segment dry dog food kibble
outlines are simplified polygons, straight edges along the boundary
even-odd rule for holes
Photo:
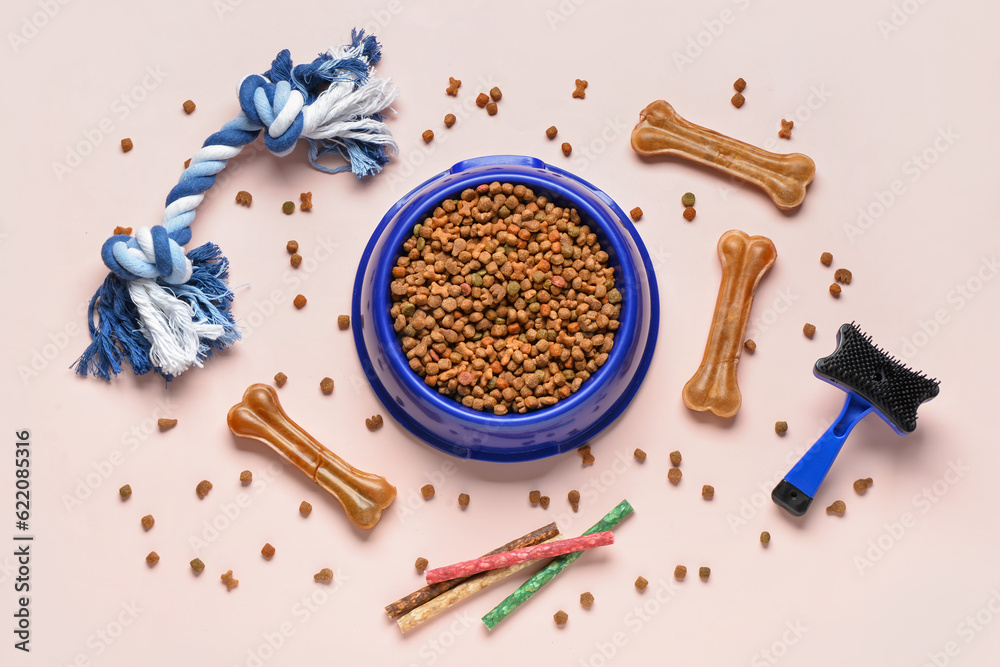
[[[679,466],[682,461],[682,456],[679,450],[675,450],[670,453],[669,456],[671,463],[675,466]]]
[[[470,501],[470,496],[466,493],[461,493],[458,497],[458,502],[459,506],[463,507],[463,508],[468,506]]]
[[[279,387],[283,387],[287,380],[287,375],[282,372],[277,372],[274,377],[275,384]]]
[[[252,196],[249,192],[240,190],[237,194],[235,199],[236,203],[249,207],[252,203]]]
[[[457,119],[454,114],[449,113],[445,115],[443,121],[446,127],[452,127],[455,123]]]
[[[302,516],[310,516],[312,509],[312,505],[306,501],[302,501],[299,507],[299,511]]]
[[[328,583],[333,580],[333,571],[329,568],[324,568],[314,575],[314,581]]]
[[[853,487],[856,492],[860,494],[864,494],[869,487],[873,485],[873,480],[869,477],[870,478],[860,479],[856,480],[853,484]]]
[[[333,380],[328,377],[324,377],[320,382],[320,387],[322,392],[327,395],[331,394],[333,392],[335,384]]]
[[[295,253],[290,256],[290,263],[292,267],[297,268],[302,262],[302,256],[297,253]]]
[[[146,563],[151,567],[157,564],[161,557],[155,551],[151,551],[146,557]]]
[[[568,619],[568,613],[562,610],[558,610],[554,615],[554,619],[555,623],[559,626],[563,626],[567,623]]]
[[[641,591],[645,589],[648,585],[648,580],[642,576],[640,576],[635,580],[634,585],[637,589]]]
[[[568,500],[574,512],[578,511],[581,494],[578,490],[571,490],[568,494]]]
[[[571,143],[565,142],[561,144],[561,150],[565,156],[569,156],[572,152],[572,148]]]
[[[844,268],[840,268],[835,271],[835,277],[834,275],[836,281],[845,284],[850,284],[852,279],[852,274],[849,270]]]
[[[201,499],[205,498],[213,487],[213,485],[209,480],[203,480],[197,484],[196,488],[196,492],[199,498]]]
[[[240,480],[241,484],[245,486],[251,484],[253,477],[251,470],[245,470],[240,473]]]
[[[546,129],[545,134],[550,140],[556,137],[558,132],[557,127],[553,125]]]
[[[270,560],[274,556],[276,551],[274,547],[270,543],[266,543],[262,548],[261,553],[265,559]]]
[[[415,562],[415,567],[418,571],[423,572],[427,567],[429,563],[428,559],[422,557],[418,557]]]
[[[832,283],[829,288],[829,291],[832,296],[839,299],[842,290],[839,284],[835,283]]]
[[[731,99],[732,105],[739,109],[745,102],[745,98],[740,92],[736,92]]]
[[[428,143],[433,140],[434,136],[434,132],[429,129],[423,132],[421,136],[425,143]]]
[[[128,227],[116,226],[113,232],[114,235],[131,235],[133,230],[132,231],[132,227]]]
[[[585,445],[577,449],[577,453],[581,454],[582,461],[582,465],[585,466],[592,464],[596,461],[595,457],[591,453],[591,445]]]
[[[285,201],[282,206],[282,212],[287,215],[291,215],[295,209],[295,204],[291,201]]]
[[[197,575],[204,571],[205,565],[200,558],[196,558],[190,561],[190,567]]]
[[[159,418],[157,422],[158,427],[162,430],[169,429],[173,427],[178,423],[178,419],[163,418]]]
[[[312,209],[313,205],[311,199],[312,195],[311,191],[309,192],[305,192],[300,194],[300,210],[306,211]]]
[[[703,485],[702,492],[702,497],[707,500],[713,500],[715,491],[713,485]]]
[[[741,92],[746,88],[746,83],[743,78],[739,78],[733,84],[734,88],[737,92]]]
[[[132,490],[130,484],[126,484],[119,488],[120,497],[124,500],[128,498],[132,495]]]
[[[681,470],[676,467],[669,468],[668,475],[667,474],[668,479],[671,483],[676,484],[680,481],[683,475]]]
[[[543,509],[547,509],[550,503],[550,498],[547,496],[541,496],[539,500],[539,503]]]
[[[692,206],[689,206],[684,209],[682,216],[689,222],[694,219],[696,215],[696,209]]]
[[[376,431],[382,427],[384,422],[383,417],[379,414],[375,414],[370,418],[366,418],[365,423],[368,430],[372,431]]]
[[[195,103],[189,99],[184,102],[182,106],[184,110],[187,114],[191,114],[196,108]]]
[[[449,85],[445,92],[449,95],[453,96],[457,96],[458,89],[461,85],[462,81],[449,76]]]
[[[686,577],[687,571],[686,566],[682,565],[676,565],[674,572],[674,577],[677,579],[682,580]]]
[[[831,266],[833,259],[833,255],[829,252],[822,252],[820,259],[821,263],[827,266]]]
[[[642,218],[643,212],[640,207],[634,207],[630,212],[630,216],[635,222]]]
[[[643,462],[646,460],[647,456],[646,452],[639,448],[634,449],[634,456],[639,462]]]
[[[581,605],[587,608],[591,607],[594,602],[594,596],[589,592],[585,592],[580,595],[580,601]]]
[[[788,426],[787,422],[783,421],[776,421],[774,428],[776,433],[780,435],[784,435],[788,430]]]
[[[424,499],[428,499],[432,498],[435,494],[435,490],[434,486],[430,484],[427,484],[421,487],[420,492]]]
[[[184,168],[186,169],[190,166],[191,158],[189,158],[185,160],[184,164]]]
[[[539,503],[541,496],[540,490],[531,490],[528,497],[530,503],[535,504]]]
[[[814,335],[816,331],[816,326],[810,323],[806,323],[803,328],[803,332],[805,336],[811,339]]]
[[[751,339],[747,339],[744,343],[744,347],[748,353],[753,353],[756,349],[756,342]]]
[[[686,207],[694,207],[696,200],[694,193],[688,192],[682,195],[681,201],[682,205]]]
[[[781,121],[782,128],[779,130],[778,135],[780,138],[789,139],[791,138],[791,132],[794,125],[794,121],[787,121],[783,119]]]
[[[350,328],[350,316],[345,314],[338,316],[338,326],[340,330],[346,330]]]
[[[589,84],[586,80],[576,79],[575,84],[576,87],[572,95],[573,98],[584,99],[586,94],[585,91]]]
[[[769,531],[763,531],[760,535],[760,542],[764,545],[769,544],[771,537]]]
[[[290,254],[294,254],[298,252],[299,246],[298,242],[295,240],[289,240],[286,244],[286,251]]]
[[[494,102],[500,101],[502,97],[502,91],[498,87],[494,86],[489,92],[490,96]]]
[[[486,110],[489,116],[497,115],[496,114],[498,110],[498,105],[494,102],[489,102],[486,107]]]
[[[699,568],[699,577],[706,582],[709,578],[711,573],[711,568],[703,566]]]
[[[122,151],[128,153],[133,147],[133,141],[129,138],[123,138],[121,142]]]
[[[150,530],[155,524],[155,518],[151,515],[147,515],[141,518],[141,524],[146,531]]]
[[[846,510],[846,503],[841,500],[836,500],[831,505],[826,508],[827,514],[832,514],[843,515]]]
[[[489,96],[484,93],[480,93],[476,99],[476,104],[481,108],[485,107],[489,102]]]
[[[220,580],[226,585],[227,591],[231,591],[234,588],[238,586],[239,580],[235,579],[233,575],[233,571],[231,569],[225,573],[221,575]]]

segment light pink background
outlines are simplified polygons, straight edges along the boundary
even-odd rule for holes
[[[1000,657],[1000,575],[997,564],[997,270],[997,9],[984,3],[756,1],[614,3],[577,0],[493,3],[188,1],[147,3],[11,0],[2,8],[5,120],[0,253],[6,290],[0,454],[0,664],[217,665],[379,664],[686,665],[985,665]],[[362,377],[350,334],[336,330],[336,315],[349,312],[351,287],[361,250],[385,209],[414,186],[460,159],[492,153],[528,153],[572,170],[646,215],[637,226],[654,260],[663,304],[659,343],[647,380],[625,416],[592,443],[597,463],[583,469],[576,454],[519,465],[469,463],[447,457],[415,440],[391,420],[372,435],[363,420],[382,409]],[[238,110],[234,86],[244,74],[265,71],[277,50],[290,48],[297,63],[349,38],[351,26],[373,27],[385,47],[381,71],[402,90],[391,125],[402,152],[380,176],[364,183],[311,170],[303,148],[281,160],[260,149],[232,163],[197,214],[193,243],[216,241],[231,260],[236,313],[247,328],[243,343],[166,387],[157,378],[79,379],[67,369],[86,344],[84,305],[105,275],[98,249],[115,226],[154,225],[186,158]],[[832,350],[836,326],[855,320],[891,352],[942,380],[941,397],[921,408],[918,432],[904,440],[873,416],[858,426],[804,521],[790,519],[766,498],[772,486],[839,411],[843,394],[812,377],[811,364]],[[381,607],[421,585],[412,561],[423,554],[436,566],[476,555],[551,520],[576,535],[626,496],[636,508],[611,547],[587,555],[490,634],[477,619],[521,582],[508,579],[403,638]],[[773,238],[780,257],[758,291],[750,322],[758,353],[743,358],[741,413],[727,425],[687,411],[679,391],[699,363],[718,284],[717,238],[733,227]],[[293,418],[348,461],[393,480],[400,496],[370,535],[350,528],[334,501],[260,445],[231,437],[224,419],[247,385],[287,372],[281,399]],[[643,106],[664,97],[688,120],[767,148],[810,154],[818,171],[801,211],[782,215],[763,194],[680,162],[640,161],[627,138]],[[32,654],[13,650],[13,431],[32,432]],[[835,267],[850,267],[855,280],[835,302],[826,291]],[[491,119],[471,101],[495,83],[505,95]],[[315,210],[284,217],[280,203],[311,189]],[[676,488],[667,483],[668,451],[682,450],[684,479]],[[686,224],[678,198],[688,189],[698,195],[696,220]],[[307,263],[292,271],[283,245],[297,238]],[[530,507],[525,496],[535,487],[554,498],[548,511]],[[748,81],[742,110],[729,104],[734,79]],[[327,588],[311,579],[322,566],[335,569],[339,581]],[[876,485],[862,498],[852,492],[852,480],[871,475]],[[579,514],[570,512],[564,496],[573,487],[584,492]],[[777,139],[780,117],[796,120],[791,142]],[[843,518],[826,516],[823,508],[839,497],[849,506]],[[230,568],[242,584],[228,594],[217,577]],[[590,80],[585,101],[570,98],[575,77]],[[326,374],[337,380],[335,394],[323,397],[316,384]],[[449,74],[464,80],[457,99],[444,95]],[[180,419],[166,434],[151,427],[159,415]],[[240,188],[254,193],[249,211],[232,203]],[[207,477],[216,488],[200,502],[193,487]],[[200,578],[186,564],[197,554],[208,566]],[[271,563],[258,556],[265,540],[278,548]],[[692,574],[675,586],[671,574],[679,562]],[[438,488],[430,503],[416,493],[428,481]],[[652,583],[642,595],[631,584],[640,573]],[[586,589],[598,600],[588,611],[577,600]],[[257,479],[247,490],[237,478],[248,467]],[[310,298],[302,312],[289,303],[299,291]],[[716,486],[714,502],[699,497],[704,482]],[[630,457],[636,445],[650,453],[642,466]],[[316,509],[304,520],[296,508],[306,498]],[[147,512],[158,520],[147,534],[138,523]],[[154,548],[163,559],[151,570],[143,559]],[[88,154],[63,174],[70,151]],[[460,491],[473,496],[467,512],[456,507]],[[123,504],[116,489],[126,482],[135,494]],[[562,630],[551,619],[559,608],[570,614]],[[807,320],[818,327],[814,341],[800,333]],[[117,143],[127,135],[136,147],[124,156]],[[700,565],[712,566],[710,583],[697,580]],[[460,118],[450,131],[440,121],[450,111]],[[828,249],[836,258],[829,270],[817,258]],[[789,422],[787,437],[773,434],[778,419]],[[542,133],[552,123],[561,130],[555,143]],[[568,160],[558,151],[561,140],[576,147]],[[761,529],[773,535],[768,550],[757,542]],[[189,117],[180,108],[188,97],[199,105]],[[419,136],[428,127],[438,135],[429,146]]]

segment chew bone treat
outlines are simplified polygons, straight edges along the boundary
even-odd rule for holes
[[[384,509],[392,503],[396,496],[396,489],[383,477],[358,470],[330,451],[289,418],[282,408],[273,387],[263,384],[254,384],[247,389],[241,402],[230,409],[227,419],[230,430],[237,436],[254,439],[266,444],[336,498],[353,524],[365,529],[372,529],[378,522]]]
[[[583,554],[583,552],[574,552],[556,558],[544,567],[481,619],[490,631],[518,607],[525,602],[539,590]],[[627,500],[623,500],[612,510],[596,524],[586,531],[584,535],[611,530],[634,510]]]
[[[454,579],[425,587],[385,607],[385,611],[390,618],[396,618],[421,606],[442,594],[458,586],[463,580]],[[491,551],[483,556],[488,556],[514,549],[540,544],[554,538],[560,534],[554,522],[528,533]]]
[[[737,369],[754,294],[761,279],[776,260],[776,249],[770,239],[762,236],[749,236],[740,230],[732,230],[723,234],[718,243],[718,251],[722,267],[722,278],[716,304],[713,321],[700,367],[683,389],[682,396],[686,407],[696,411],[710,411],[721,417],[727,418],[735,416],[741,405],[741,396],[737,382]]]
[[[526,547],[426,571],[428,585],[457,578],[465,578],[483,571],[501,568],[525,562],[553,557],[575,552],[580,552],[614,543],[614,535],[609,530],[547,544]]]
[[[806,188],[813,179],[816,165],[810,158],[802,154],[775,154],[747,144],[694,124],[680,117],[667,102],[660,100],[649,104],[640,114],[640,120],[632,132],[631,143],[634,150],[644,156],[664,154],[678,156],[718,170],[757,186],[766,192],[779,209],[786,210],[799,206],[805,198]]]

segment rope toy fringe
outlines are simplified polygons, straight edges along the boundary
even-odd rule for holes
[[[329,174],[350,169],[359,179],[378,173],[398,149],[381,114],[398,96],[390,80],[374,77],[374,65],[382,58],[376,37],[352,29],[352,42],[319,55],[311,64],[293,66],[288,49],[280,52],[264,75],[248,75],[239,85],[240,114],[205,141],[168,195],[161,225],[139,228],[133,237],[115,234],[102,245],[102,259],[111,272],[89,303],[89,328],[92,341],[74,365],[78,375],[92,374],[107,380],[121,371],[125,360],[137,376],[154,370],[169,380],[193,366],[200,367],[213,351],[227,348],[241,338],[230,310],[233,296],[227,285],[228,261],[211,242],[185,253],[183,247],[190,241],[195,211],[225,165],[263,132],[265,147],[278,157],[291,153],[300,138],[309,143],[309,160],[314,167]],[[322,167],[317,160],[330,152],[339,155],[348,163],[335,168]]]

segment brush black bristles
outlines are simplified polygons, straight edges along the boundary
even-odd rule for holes
[[[939,391],[939,382],[921,373],[913,371],[872,343],[871,337],[863,333],[853,324],[843,324],[838,331],[838,347],[832,354],[817,361],[814,368],[816,374],[845,389],[856,393],[871,403],[880,414],[901,432],[910,433],[916,429],[917,409],[922,403],[936,396]]]

